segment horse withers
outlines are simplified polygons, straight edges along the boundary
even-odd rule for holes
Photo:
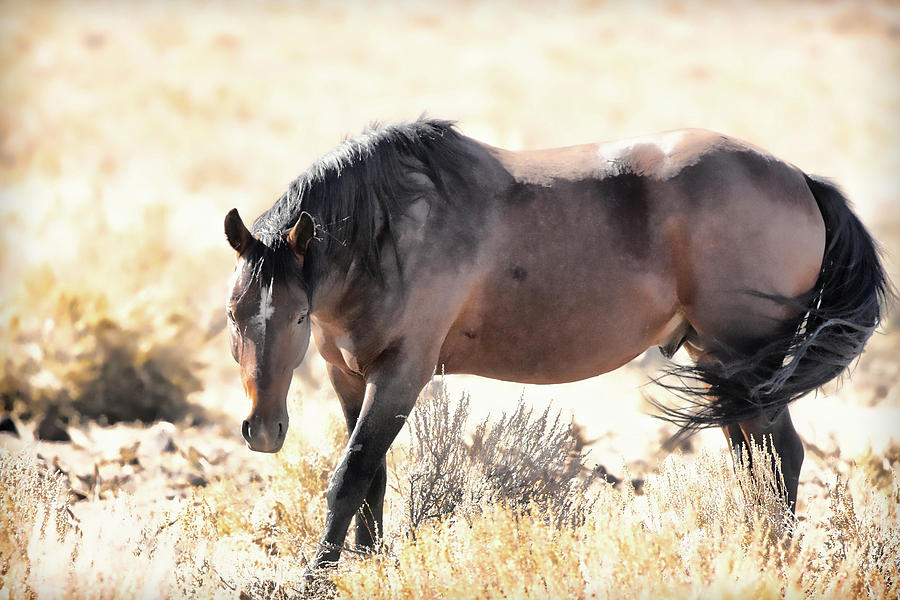
[[[861,352],[880,320],[888,286],[874,243],[836,186],[802,171],[743,141],[703,130],[683,130],[616,142],[520,153],[495,148],[460,134],[449,121],[420,120],[411,123],[371,128],[316,162],[248,230],[235,209],[227,214],[224,232],[238,257],[227,307],[232,348],[252,408],[241,429],[251,450],[277,452],[289,427],[285,400],[294,369],[303,360],[312,332],[345,415],[350,439],[328,486],[326,527],[311,569],[337,560],[353,515],[357,515],[356,544],[371,548],[380,534],[386,478],[385,454],[435,369],[526,383],[565,383],[612,371],[655,344],[670,354],[684,345],[694,364],[675,368],[665,384],[688,402],[663,408],[663,415],[689,430],[720,426],[736,449],[768,438],[781,461],[787,503],[795,505],[804,448],[788,413],[788,403],[838,376]]]

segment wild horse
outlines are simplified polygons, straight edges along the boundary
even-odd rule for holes
[[[766,436],[781,459],[788,503],[795,504],[804,451],[786,404],[838,376],[860,353],[881,318],[888,286],[874,243],[837,186],[802,171],[743,141],[702,130],[683,130],[616,142],[519,153],[495,148],[460,134],[449,121],[421,120],[411,123],[371,128],[313,164],[248,231],[235,209],[225,218],[225,233],[238,258],[227,307],[232,347],[252,409],[242,425],[242,434],[253,451],[277,452],[289,427],[285,400],[294,368],[303,360],[312,332],[344,411],[350,439],[327,489],[328,519],[312,568],[337,560],[352,517],[357,514],[356,544],[370,547],[381,530],[386,477],[385,454],[435,369],[526,383],[566,383],[614,370],[655,344],[669,356],[684,344],[694,363],[689,367],[675,367],[667,385],[689,402],[662,411],[686,431],[719,425],[735,448]]]

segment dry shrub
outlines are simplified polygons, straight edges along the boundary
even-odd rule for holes
[[[550,405],[536,418],[533,409],[528,408],[523,395],[511,415],[504,414],[494,423],[488,417],[476,427],[469,453],[481,472],[473,499],[478,506],[487,503],[502,503],[519,510],[530,509],[547,516],[557,525],[573,525],[582,522],[592,503],[585,493],[595,479],[595,473],[585,466],[586,453],[581,450],[582,444],[574,423],[563,423],[560,412],[550,419]]]
[[[103,510],[87,514],[68,534],[53,541],[35,527],[28,549],[30,571],[26,587],[38,598],[185,598],[210,597],[221,584],[210,561],[210,549],[215,543],[215,514],[204,501],[193,498],[186,499],[177,513],[154,518],[147,515],[136,516],[134,508],[127,497],[120,497],[106,505]],[[39,525],[45,530],[52,528],[53,519],[48,519]]]
[[[471,443],[466,443],[466,425],[469,415],[469,397],[464,393],[456,404],[450,399],[444,379],[440,378],[432,383],[419,401],[410,420],[411,444],[400,469],[400,490],[405,502],[407,525],[413,537],[420,525],[429,520],[447,518],[457,514],[467,519],[489,505],[502,504],[519,513],[533,512],[557,526],[581,523],[593,502],[587,491],[595,476],[584,464],[586,454],[581,451],[581,441],[573,424],[563,422],[559,413],[551,418],[549,405],[539,416],[527,406],[523,396],[511,414],[504,413],[494,422],[489,416],[476,426]]]
[[[102,296],[58,293],[55,302],[28,315],[15,315],[2,331],[2,358],[0,362],[0,395],[4,410],[33,415],[56,411],[67,417],[75,416],[112,423],[137,420],[149,423],[158,420],[178,421],[191,413],[199,414],[199,408],[188,403],[188,395],[202,388],[198,375],[203,366],[190,357],[200,342],[200,334],[189,318],[178,312],[164,312],[162,317],[154,316],[147,307],[129,312],[127,320],[115,315]]]
[[[900,444],[892,438],[880,454],[872,452],[871,448],[856,458],[855,462],[872,484],[886,493],[891,492],[894,480],[892,470],[900,467]]]
[[[465,393],[454,408],[446,392],[446,386],[441,386],[436,393],[425,394],[421,396],[408,422],[411,435],[411,443],[399,473],[401,494],[405,502],[407,525],[413,533],[424,522],[431,519],[440,519],[451,515],[464,500],[469,489],[471,460],[465,444],[465,428],[469,410],[469,396]],[[434,390],[434,383],[429,387]]]

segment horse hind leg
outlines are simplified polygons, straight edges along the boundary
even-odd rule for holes
[[[737,460],[742,456],[742,450],[745,444],[745,439],[739,424],[730,424],[722,427],[722,430],[732,450],[733,454]]]
[[[770,444],[773,455],[771,468],[777,472],[774,462],[776,455],[780,461],[780,469],[784,485],[784,496],[792,513],[796,511],[800,473],[805,454],[802,441],[793,424],[787,407],[783,407],[774,414],[764,414],[752,420],[741,422],[736,426],[729,426],[730,435],[738,428],[744,443],[738,443],[745,456],[750,457],[750,442],[757,445]],[[732,435],[732,441],[736,440],[738,436]],[[736,456],[742,456],[735,448]]]
[[[800,473],[805,454],[802,441],[793,424],[787,407],[783,407],[774,414],[763,414],[751,420],[725,425],[721,428],[730,445],[735,464],[746,468],[752,472],[753,463],[751,445],[766,447],[772,454],[770,467],[776,478],[776,484],[780,486],[779,473],[783,479],[783,496],[792,513],[796,513]],[[780,470],[776,464],[776,456],[780,464]]]
[[[784,485],[783,494],[788,506],[792,512],[796,512],[800,473],[805,454],[802,441],[793,424],[788,407],[783,407],[773,412],[768,412],[751,419],[722,426],[722,430],[731,447],[735,461],[745,461],[744,467],[752,467],[751,441],[758,446],[769,444],[769,449],[773,454],[771,467],[775,473],[777,483],[778,474],[775,463],[775,456],[780,460],[780,470]],[[685,348],[695,363],[712,359],[699,348],[699,344],[691,344],[693,332],[689,332]]]

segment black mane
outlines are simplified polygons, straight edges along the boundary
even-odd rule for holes
[[[297,221],[302,211],[310,212],[316,223],[316,235],[310,247],[304,271],[307,279],[317,280],[325,266],[323,256],[328,258],[328,263],[358,261],[365,271],[378,279],[382,278],[380,248],[383,241],[394,238],[392,222],[411,202],[426,196],[436,196],[438,201],[451,202],[457,195],[457,188],[465,184],[465,174],[473,162],[471,143],[456,130],[452,121],[420,119],[414,122],[382,126],[374,124],[357,137],[346,139],[332,151],[314,163],[294,181],[272,207],[256,219],[250,231],[264,244],[277,252],[284,243],[284,237]]]

